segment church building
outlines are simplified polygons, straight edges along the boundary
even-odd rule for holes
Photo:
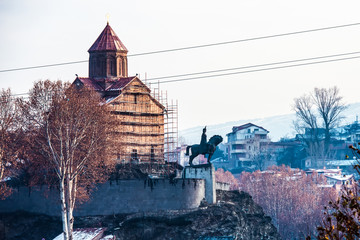
[[[99,93],[112,114],[120,120],[121,124],[114,129],[114,135],[117,139],[115,149],[117,153],[115,157],[120,162],[164,162],[164,117],[165,107],[156,99],[151,94],[151,90],[136,76],[128,76],[128,66],[127,55],[128,51],[108,23],[89,50],[89,77],[77,77],[73,84],[80,88],[84,87]]]

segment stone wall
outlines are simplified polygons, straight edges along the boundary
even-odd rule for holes
[[[230,189],[230,185],[229,183],[221,182],[216,182],[216,190],[218,190],[229,191]]]
[[[146,180],[120,180],[105,183],[97,186],[97,189],[93,192],[89,201],[76,207],[74,211],[74,216],[103,215],[107,215],[121,213],[128,213],[167,210],[174,210],[189,209],[198,207],[201,201],[205,196],[205,180],[201,179],[175,179],[171,182],[167,179],[148,179]],[[8,198],[4,200],[0,200],[0,212],[13,212],[19,210],[46,214],[52,216],[56,216],[60,215],[60,204],[58,191],[55,189],[49,189],[46,187],[39,187],[33,188],[22,187],[14,189],[14,193]]]
[[[184,176],[184,178],[203,179],[205,180],[205,197],[206,201],[210,204],[212,204],[216,203],[216,189],[215,174],[215,170],[213,165],[209,164],[202,164],[204,165],[186,166],[183,172]]]

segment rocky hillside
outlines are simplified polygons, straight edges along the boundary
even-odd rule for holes
[[[214,205],[203,206],[196,210],[187,213],[181,212],[164,213],[162,216],[146,215],[142,215],[130,218],[121,223],[120,229],[116,231],[116,235],[121,239],[175,239],[211,239],[208,237],[233,237],[231,239],[281,239],[276,229],[271,223],[271,218],[264,215],[262,208],[255,204],[248,193],[234,191],[230,192],[224,191],[218,191],[217,194],[220,201],[218,204]]]
[[[281,239],[276,229],[271,223],[270,217],[265,216],[261,207],[254,203],[250,195],[244,192],[230,191],[218,191],[217,196],[220,203],[213,205],[209,205],[203,204],[200,208],[189,211],[176,211],[145,213],[140,213],[128,215],[85,217],[75,219],[75,227],[107,227],[107,234],[113,234],[119,239],[156,239],[211,239],[208,237],[230,237],[227,239]],[[1,215],[0,225],[6,232],[5,239],[40,239],[44,237],[47,239],[51,239],[59,234],[61,230],[61,225],[58,219],[41,215],[32,215],[28,213],[19,213],[13,214]]]

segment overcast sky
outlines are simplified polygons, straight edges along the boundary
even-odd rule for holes
[[[110,14],[109,23],[131,54],[251,38],[356,23],[360,23],[360,1],[308,0],[295,1],[283,0],[236,0],[232,1],[190,0],[175,1],[163,0],[101,1],[83,0],[59,1],[37,0],[0,0],[0,70],[74,61],[88,60],[88,50],[106,25],[106,13]],[[347,103],[360,102],[360,59],[257,72],[200,79],[180,82],[160,84],[160,88],[168,93],[168,98],[179,101],[179,128],[183,129],[195,126],[291,113],[293,99],[311,91],[316,87],[327,87],[338,86]],[[141,79],[175,75],[255,65],[360,51],[360,24],[356,26],[217,46],[166,53],[129,57],[129,75],[140,74]],[[23,93],[28,91],[35,80],[44,79],[73,81],[76,74],[84,77],[88,76],[88,63],[10,72],[0,72],[0,88],[11,88],[14,93]]]

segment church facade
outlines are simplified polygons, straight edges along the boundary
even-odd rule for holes
[[[120,122],[121,125],[114,127],[113,135],[116,139],[116,144],[114,147],[117,154],[115,157],[120,162],[164,162],[164,117],[165,107],[156,99],[151,94],[151,90],[136,76],[128,76],[128,66],[127,55],[128,51],[108,23],[89,50],[89,77],[77,77],[72,84],[80,88],[84,88],[98,92],[109,110]]]

